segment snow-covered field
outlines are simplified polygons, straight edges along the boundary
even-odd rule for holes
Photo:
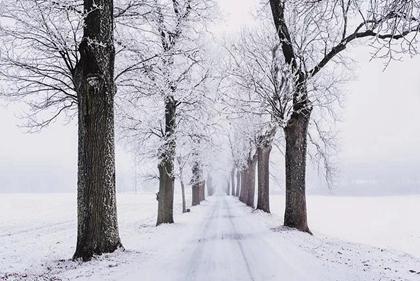
[[[369,197],[313,196],[308,196],[308,217],[309,225],[312,231],[325,234],[346,241],[367,244],[374,246],[402,251],[416,256],[420,259],[420,222],[415,218],[416,214],[420,214],[420,195]],[[271,195],[271,211],[277,215],[282,215],[284,208],[284,196],[280,195]]]
[[[76,239],[75,194],[1,194],[0,199],[0,280],[213,280],[297,280],[301,281],[332,280],[348,281],[365,280],[420,280],[420,224],[416,218],[420,211],[420,196],[382,197],[352,197],[308,196],[309,224],[316,235],[312,236],[280,227],[282,222],[283,202],[282,196],[274,195],[271,203],[273,216],[253,211],[233,198],[224,196],[215,196],[185,215],[180,214],[180,205],[176,204],[176,224],[155,227],[156,203],[154,193],[128,194],[118,195],[118,210],[121,238],[127,251],[105,255],[83,264],[68,260],[73,253]]]

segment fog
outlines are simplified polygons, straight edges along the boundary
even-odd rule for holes
[[[384,61],[377,60],[371,61],[369,51],[365,48],[357,48],[349,55],[357,61],[352,67],[355,78],[342,86],[345,97],[344,108],[339,111],[341,118],[337,125],[339,129],[338,140],[338,152],[336,164],[338,171],[333,189],[329,189],[325,183],[314,170],[308,174],[308,188],[317,192],[339,194],[391,194],[420,192],[420,177],[419,173],[420,153],[420,124],[419,120],[420,96],[420,58],[405,58],[401,61],[392,62],[384,71]],[[21,105],[15,104],[0,106],[0,192],[72,192],[76,190],[77,154],[77,133],[75,119],[69,123],[61,119],[39,133],[28,134],[16,125],[23,123],[16,116],[22,113]],[[235,1],[220,1],[220,8],[226,19],[212,27],[216,36],[238,31],[242,24],[252,20],[251,10],[255,2],[247,0],[237,6]],[[116,148],[117,165],[117,187],[119,191],[133,191],[137,188],[147,188],[136,175],[133,157],[119,141]],[[273,161],[278,167],[272,167],[272,173],[278,173],[274,180],[273,190],[281,191],[283,173],[281,160],[278,154],[277,159]],[[149,182],[147,187],[154,186]]]

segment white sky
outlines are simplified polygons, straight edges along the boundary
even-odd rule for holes
[[[418,168],[420,161],[420,117],[420,58],[408,59],[402,62],[394,62],[384,73],[382,61],[369,62],[368,50],[360,48],[352,52],[352,57],[357,57],[358,62],[352,67],[357,78],[345,86],[347,94],[343,117],[343,121],[340,125],[340,153],[339,158],[340,178],[364,180],[372,178],[395,178],[396,185],[408,178],[415,182],[415,188],[420,191],[420,172]],[[74,191],[76,187],[77,151],[76,122],[66,126],[60,121],[38,134],[25,134],[24,130],[16,127],[19,122],[14,115],[19,112],[16,106],[0,107],[0,191]],[[225,21],[218,23],[214,29],[219,34],[238,31],[243,23],[248,23],[254,19],[248,11],[253,11],[257,1],[247,0],[220,0],[220,9],[226,17]],[[130,155],[117,145],[117,176],[119,188],[123,190],[133,190],[133,165]]]

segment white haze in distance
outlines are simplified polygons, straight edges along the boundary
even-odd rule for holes
[[[358,61],[352,68],[356,78],[343,87],[346,94],[345,107],[341,112],[342,120],[338,125],[340,131],[338,143],[339,152],[337,165],[339,172],[333,193],[357,194],[378,194],[420,192],[420,173],[419,169],[420,157],[420,58],[406,58],[401,62],[393,62],[384,73],[382,61],[370,61],[369,52],[366,48],[358,48],[350,55]],[[71,192],[76,190],[77,155],[77,133],[75,121],[67,125],[61,120],[37,134],[25,134],[24,130],[16,126],[20,121],[14,116],[20,112],[14,104],[6,107],[0,106],[0,192]],[[255,8],[258,3],[254,0],[219,0],[219,4],[223,19],[214,24],[210,28],[217,37],[238,32],[244,24],[249,24],[254,20]],[[117,188],[122,191],[133,191],[135,187],[134,166],[132,156],[117,143]],[[330,192],[314,172],[308,178],[308,188],[317,187],[318,192]],[[284,173],[280,168],[272,167],[272,173]],[[282,185],[282,181],[274,183],[274,191]]]

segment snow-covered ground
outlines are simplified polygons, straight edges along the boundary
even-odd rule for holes
[[[313,195],[308,198],[308,217],[309,225],[312,231],[325,234],[346,241],[367,244],[379,247],[403,251],[420,258],[420,222],[415,219],[416,214],[420,214],[420,195],[392,196],[385,196],[381,197],[377,196],[361,197],[319,196]],[[282,215],[284,210],[284,195],[271,195],[271,211],[277,215]]]
[[[154,193],[136,194],[119,194],[118,201],[121,238],[127,251],[105,255],[83,264],[69,260],[74,250],[76,235],[75,208],[75,196],[71,194],[1,194],[0,199],[0,280],[201,280],[278,280],[321,281],[335,280],[346,281],[367,280],[420,280],[420,228],[415,218],[420,211],[420,196],[392,197],[379,198],[309,196],[310,226],[316,235],[312,236],[280,227],[283,204],[281,196],[272,196],[272,216],[249,209],[232,197],[222,196],[212,197],[200,206],[192,208],[191,213],[180,214],[180,205],[176,204],[176,224],[155,227],[156,203]]]

